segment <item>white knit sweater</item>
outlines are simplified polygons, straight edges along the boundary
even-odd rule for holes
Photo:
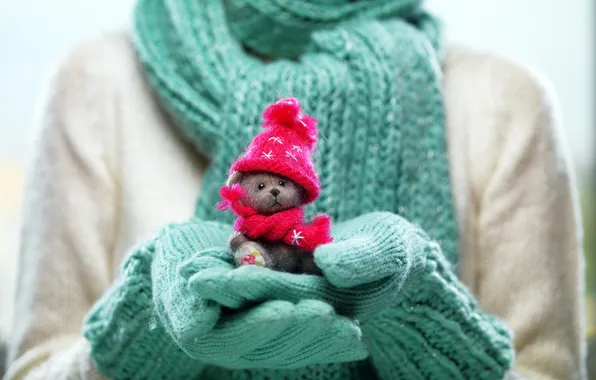
[[[26,186],[14,326],[12,330],[10,365],[7,379],[101,379],[89,358],[89,349],[81,334],[82,321],[89,309],[117,276],[123,257],[131,246],[149,237],[162,225],[191,217],[207,162],[181,140],[147,85],[126,34],[116,34],[92,41],[77,48],[65,61],[51,81],[40,119],[40,128]],[[486,311],[500,316],[515,332],[516,363],[515,372],[525,379],[584,379],[584,367],[582,282],[583,278],[577,196],[568,157],[561,143],[556,106],[545,82],[523,68],[498,58],[451,46],[445,64],[445,93],[450,162],[461,234],[461,279],[468,285]]]

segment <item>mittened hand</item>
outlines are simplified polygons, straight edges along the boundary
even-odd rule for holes
[[[315,252],[315,262],[321,269],[330,283],[340,288],[350,288],[365,285],[369,286],[378,281],[385,281],[389,291],[398,291],[410,271],[412,256],[411,248],[418,245],[424,238],[418,228],[402,218],[394,214],[382,212],[376,212],[367,214],[340,224],[334,232],[335,243],[322,246]]]
[[[202,361],[230,368],[297,368],[315,364],[322,364],[362,360],[368,355],[361,337],[360,327],[346,318],[336,315],[332,307],[324,302],[313,300],[305,300],[295,303],[278,300],[273,300],[221,318],[212,331],[196,340],[192,356]]]
[[[156,247],[156,257],[152,267],[155,288],[154,301],[159,318],[179,346],[190,356],[198,360],[229,368],[288,368],[301,367],[312,364],[362,360],[367,354],[358,325],[350,319],[337,315],[331,306],[323,301],[303,298],[290,301],[274,298],[239,312],[225,312],[221,307],[225,303],[217,303],[197,291],[200,278],[214,276],[222,278],[237,270],[227,245],[231,230],[229,226],[213,223],[201,222],[165,233],[163,240]]]
[[[203,266],[214,269],[233,268],[229,251],[225,249],[225,243],[230,235],[232,230],[230,226],[217,223],[200,221],[169,227],[155,243],[155,256],[152,264],[151,275],[153,282],[153,301],[157,315],[168,332],[179,346],[188,353],[193,351],[197,337],[205,335],[214,327],[220,316],[220,309],[219,305],[204,299],[188,289],[184,275],[179,268],[190,258],[194,256],[197,248],[202,248]],[[186,271],[197,270],[189,267]]]
[[[410,270],[411,258],[410,247],[422,239],[417,228],[396,215],[385,213],[371,213],[337,225],[334,232],[334,243],[320,246],[315,252],[315,261],[326,277],[288,274],[254,266],[246,266],[231,270],[208,269],[190,277],[188,285],[204,298],[231,308],[239,308],[251,303],[269,300],[283,300],[291,302],[298,302],[303,299],[313,299],[323,301],[333,305],[337,313],[364,322],[390,304],[392,299],[396,298]],[[197,257],[195,261],[202,262],[203,258]]]

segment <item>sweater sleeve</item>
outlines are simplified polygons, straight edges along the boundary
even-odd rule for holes
[[[568,153],[561,138],[557,103],[544,81],[522,68],[504,62],[494,61],[485,67],[492,79],[491,88],[503,100],[492,104],[494,115],[501,115],[499,128],[477,141],[488,141],[495,151],[490,171],[471,165],[476,173],[490,173],[482,178],[476,174],[477,182],[473,184],[473,202],[480,206],[477,211],[475,291],[483,307],[501,317],[515,332],[516,372],[525,379],[547,380],[562,379],[584,379],[586,375],[584,367],[583,270],[578,201],[575,181]]]
[[[113,167],[114,127],[115,110],[112,105],[113,95],[104,76],[108,62],[95,52],[95,46],[86,45],[73,53],[61,65],[50,81],[41,111],[32,159],[29,164],[23,207],[14,323],[11,331],[7,380],[26,379],[102,379],[90,360],[88,344],[81,337],[82,320],[91,306],[109,285],[112,276],[110,255],[114,235],[116,183]]]

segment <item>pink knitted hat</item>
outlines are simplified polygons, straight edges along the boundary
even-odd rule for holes
[[[255,137],[241,157],[231,166],[231,173],[238,172],[264,171],[274,173],[289,178],[304,188],[306,193],[302,203],[307,204],[315,200],[320,193],[319,179],[312,163],[311,154],[317,139],[317,122],[315,118],[301,113],[301,106],[296,98],[284,98],[269,106],[263,114],[264,122],[263,126],[264,130]]]

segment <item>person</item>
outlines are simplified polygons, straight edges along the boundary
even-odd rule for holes
[[[6,368],[5,370],[6,364],[6,346],[4,342],[1,342],[0,345],[0,376],[4,375]]]
[[[25,193],[15,314],[6,379],[201,378],[265,378],[338,379],[376,377],[381,379],[428,378],[584,379],[581,235],[575,179],[561,134],[558,103],[547,81],[527,68],[503,58],[455,45],[444,46],[436,20],[415,1],[343,2],[278,1],[274,0],[210,2],[140,0],[136,5],[133,31],[107,35],[79,46],[63,61],[47,89]],[[314,155],[323,191],[306,214],[322,211],[332,216],[334,242],[314,251],[324,277],[286,274],[252,266],[233,269],[226,259],[226,242],[231,232],[229,216],[215,210],[219,189],[225,182],[230,164],[261,128],[260,115],[267,105],[289,94],[299,99],[305,112],[319,119],[319,140]]]

